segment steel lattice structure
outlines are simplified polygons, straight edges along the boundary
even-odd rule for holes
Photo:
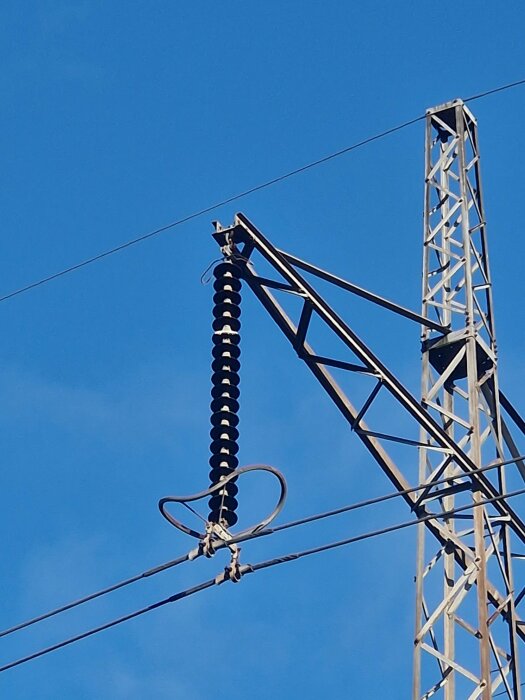
[[[436,319],[450,330],[444,335],[423,327],[422,403],[475,464],[480,466],[494,459],[505,461],[506,448],[517,458],[517,449],[503,420],[500,406],[491,283],[481,182],[477,124],[469,109],[459,100],[427,111],[426,133],[423,288],[423,316]],[[461,697],[489,699],[500,685],[511,699],[521,697],[517,644],[518,624],[515,607],[510,526],[493,508],[477,507],[471,522],[452,518],[445,523],[453,538],[459,538],[471,551],[466,569],[456,567],[454,547],[449,544],[435,553],[428,563],[425,559],[426,530],[420,529],[418,546],[414,699],[429,697],[432,690],[442,687],[445,700]],[[420,481],[431,493],[433,480],[458,471],[458,463],[442,452],[425,429],[421,430],[421,441],[429,445],[420,449]],[[455,489],[441,496],[444,509],[454,508],[458,499],[476,501],[483,496],[477,485],[461,494]],[[425,594],[429,578],[434,575],[443,581],[442,596],[430,603]],[[505,465],[497,469],[497,489],[506,493]],[[489,597],[488,581],[498,589],[501,602],[496,607]],[[475,604],[468,603],[475,596]]]
[[[506,465],[524,475],[525,468],[503,416],[503,408],[520,431],[525,433],[523,420],[499,390],[490,278],[479,168],[477,126],[474,117],[460,100],[427,111],[424,240],[423,309],[420,315],[276,248],[243,214],[237,214],[232,226],[225,228],[217,223],[214,235],[226,260],[237,265],[241,277],[254,293],[345,418],[353,430],[417,517],[430,517],[418,527],[416,594],[416,622],[413,700],[434,697],[489,700],[498,692],[513,700],[521,699],[518,646],[525,640],[525,631],[515,609],[525,594],[515,590],[511,562],[516,547],[525,544],[525,523],[506,499]],[[422,401],[415,397],[307,280],[306,273],[421,324],[423,345]],[[347,356],[317,355],[310,342],[312,319],[344,347]],[[355,405],[335,380],[332,368],[350,376],[358,375],[371,383],[367,398]],[[410,436],[394,434],[390,412],[371,409],[386,396],[414,430]],[[399,467],[391,456],[395,442],[412,448],[413,464]],[[294,320],[278,301],[276,295],[288,295],[301,302],[301,311]],[[450,517],[432,516],[459,506],[468,506],[481,501],[490,503]],[[270,272],[261,276],[254,267],[258,256]],[[434,547],[429,560],[425,560],[429,539]]]

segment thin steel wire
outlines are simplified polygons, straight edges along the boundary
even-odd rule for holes
[[[463,100],[465,103],[474,101],[497,93],[503,91],[513,88],[518,86],[525,85],[525,79],[520,79],[520,80],[509,83],[474,95],[466,98]]]
[[[497,501],[502,501],[525,494],[525,488],[510,492],[504,496],[500,495],[469,504],[435,513],[430,513],[413,520],[408,520],[389,526],[371,531],[355,536],[347,538],[296,553],[286,555],[252,565],[243,573],[249,573],[261,570],[279,564],[297,560],[305,557],[376,537],[382,535],[402,530],[416,524],[428,522],[435,519],[445,518],[449,518],[454,515],[482,505],[488,505]],[[254,537],[256,537],[261,533],[255,533]]]
[[[215,579],[210,579],[191,588],[186,589],[158,602],[149,605],[145,607],[87,631],[24,657],[0,667],[0,672],[2,672],[74,643],[103,631],[140,616],[146,613],[170,603],[189,597],[194,594],[215,585]]]
[[[425,114],[376,134],[309,163],[236,194],[203,208],[184,217],[104,251],[87,259],[6,294],[0,298],[0,303],[89,265],[156,236],[168,230],[172,229],[236,201],[281,182],[301,173],[311,169],[405,128],[425,118]]]
[[[36,617],[11,627],[0,632],[0,638],[8,635],[66,611],[125,587],[140,580],[152,576],[181,564],[188,560],[189,555],[187,554],[175,559],[169,561],[133,576],[88,595],[42,614]]]
[[[154,237],[162,233],[186,223],[257,192],[265,189],[371,143],[403,129],[425,119],[427,115],[421,115],[364,139],[297,168],[196,211],[184,217],[136,237],[57,272],[12,291],[0,297],[1,303],[103,259]],[[525,84],[525,79],[497,87],[469,97],[463,100],[466,103]]]

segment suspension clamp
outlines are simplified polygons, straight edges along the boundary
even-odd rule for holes
[[[215,228],[215,232],[213,236],[219,245],[222,254],[225,258],[229,258],[234,254],[235,248],[234,234],[236,230],[236,226],[224,227],[222,226],[219,221],[214,221],[213,224]]]
[[[229,565],[225,567],[224,572],[218,575],[215,581],[217,585],[229,580],[236,583],[240,581],[243,573],[240,563],[240,555],[241,549],[236,543],[230,542],[232,535],[228,530],[218,523],[208,521],[206,528],[206,533],[202,539],[199,546],[198,551],[210,559],[216,552],[218,543],[222,543],[226,545],[231,553],[231,557]]]
[[[202,554],[208,558],[210,558],[214,555],[217,548],[215,543],[220,542],[226,543],[233,538],[229,531],[220,524],[215,522],[207,521],[205,535],[201,538],[200,549]]]
[[[218,575],[215,580],[216,585],[220,585],[226,581],[230,581],[237,584],[241,579],[243,574],[247,567],[241,567],[239,560],[241,549],[235,544],[229,545],[229,546],[232,555],[231,556],[230,564],[224,568],[224,572]]]

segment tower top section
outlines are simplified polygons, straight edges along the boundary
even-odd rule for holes
[[[442,122],[452,132],[456,133],[458,129],[458,111],[464,115],[465,120],[469,123],[477,126],[477,120],[462,99],[458,98],[453,100],[428,109],[426,111],[427,118],[435,119]]]

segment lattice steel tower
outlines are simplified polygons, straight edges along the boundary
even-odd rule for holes
[[[461,99],[427,111],[426,130],[423,289],[423,316],[451,329],[444,336],[423,325],[422,404],[477,467],[504,460],[507,448],[515,459],[519,455],[501,416],[491,284],[480,173],[477,122]],[[479,506],[468,516],[456,515],[445,521],[450,537],[437,552],[427,547],[428,529],[419,525],[416,586],[416,625],[413,700],[432,697],[490,700],[495,694],[514,699],[521,698],[517,642],[521,629],[516,616],[511,557],[511,530],[509,521],[491,506]],[[420,481],[438,496],[444,510],[484,499],[480,487],[474,481],[467,490],[432,488],[432,481],[460,473],[458,463],[421,427],[421,442],[428,446],[420,448]],[[506,493],[505,465],[486,473],[499,492]]]

